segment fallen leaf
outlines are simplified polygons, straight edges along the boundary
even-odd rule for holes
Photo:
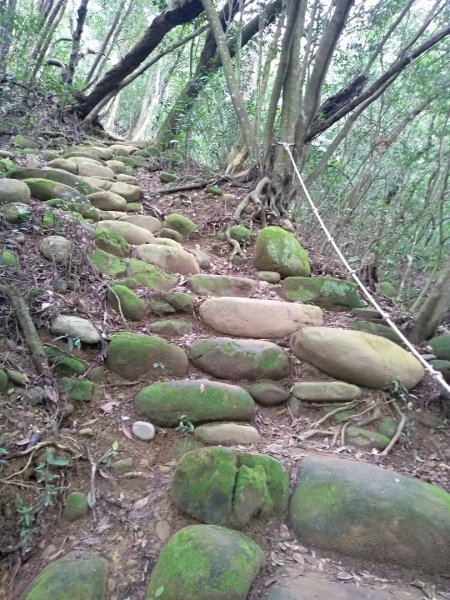
[[[101,406],[100,408],[104,413],[105,414],[109,413],[113,410],[115,406],[118,406],[118,402],[110,401]]]
[[[122,431],[127,438],[131,440],[133,440],[133,437],[130,428],[127,426],[122,421],[121,426]]]

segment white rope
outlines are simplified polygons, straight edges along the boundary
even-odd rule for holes
[[[450,385],[445,381],[441,372],[435,370],[422,356],[405,336],[391,319],[388,313],[384,311],[364,285],[344,256],[340,249],[337,245],[317,209],[306,187],[303,179],[294,160],[290,147],[292,145],[284,142],[280,142],[288,154],[292,162],[296,174],[299,180],[303,190],[310,205],[328,240],[346,268],[372,306],[379,312],[388,325],[392,328],[408,349],[419,361],[423,366],[440,384],[450,395]]]

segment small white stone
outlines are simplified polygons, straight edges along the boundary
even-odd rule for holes
[[[155,435],[155,427],[150,422],[138,421],[132,425],[132,431],[134,435],[138,438],[143,441],[149,441],[154,439]]]

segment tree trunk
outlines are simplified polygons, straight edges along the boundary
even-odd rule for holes
[[[81,0],[78,10],[77,23],[73,36],[72,48],[68,64],[62,78],[64,83],[72,84],[77,64],[79,60],[81,40],[83,29],[87,14],[89,0]]]
[[[167,33],[179,25],[194,20],[202,11],[202,6],[200,0],[184,0],[181,4],[170,10],[164,11],[154,18],[143,37],[114,68],[110,70],[96,86],[89,95],[80,99],[76,110],[82,118],[86,117],[105,97],[118,90],[123,79],[139,67],[164,38]]]
[[[53,10],[49,15],[46,21],[44,31],[37,43],[33,52],[32,59],[35,58],[33,70],[29,81],[32,82],[36,79],[37,74],[43,63],[46,54],[52,40],[53,35],[61,20],[65,11],[67,0],[58,0]]]
[[[415,316],[415,323],[411,335],[412,339],[417,343],[432,338],[450,307],[450,260],[448,257],[439,276],[429,295]]]
[[[234,74],[233,65],[226,38],[216,11],[211,0],[201,0],[216,41],[218,51],[223,67],[228,88],[231,98],[238,120],[243,138],[248,150],[250,156],[252,156],[253,150],[253,129],[249,119],[243,98],[237,81]]]
[[[11,39],[15,17],[16,5],[16,0],[3,0],[0,4],[0,79],[6,74],[7,66],[7,59],[11,44]]]

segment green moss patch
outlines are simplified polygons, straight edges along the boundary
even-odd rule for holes
[[[78,380],[67,377],[58,378],[58,384],[61,391],[66,394],[67,398],[74,401],[87,402],[92,400],[97,394],[96,386],[92,381],[86,380]]]
[[[112,307],[127,319],[138,321],[143,319],[146,314],[146,304],[137,294],[127,287],[122,285],[113,285],[107,293],[107,299]]]
[[[179,233],[185,238],[195,231],[197,227],[195,223],[188,218],[180,214],[176,213],[172,213],[166,217],[163,223],[163,227],[175,230]]]
[[[89,262],[98,270],[102,273],[113,277],[117,277],[125,274],[126,270],[125,264],[117,257],[103,250],[97,248],[88,255]]]
[[[310,266],[307,254],[300,244],[292,234],[279,227],[271,226],[263,229],[258,233],[255,246],[254,263],[257,270],[278,272],[282,277],[297,276],[310,276]]]
[[[101,230],[96,229],[94,235],[95,242],[97,247],[109,253],[119,257],[125,257],[129,255],[130,250],[130,246],[123,236],[109,231],[100,229]]]
[[[167,273],[161,269],[137,259],[128,259],[126,263],[129,276],[135,280],[144,287],[156,291],[166,291],[175,286],[176,285],[177,277]]]
[[[62,377],[70,377],[76,375],[83,375],[87,370],[87,366],[84,362],[69,355],[68,355],[54,346],[45,346],[44,350],[49,362],[54,368],[56,374]]]
[[[356,284],[349,281],[328,277],[289,277],[283,281],[282,288],[282,296],[287,299],[292,301],[307,302],[319,305],[325,308],[336,308],[349,309],[363,307],[357,293],[358,289]]]

